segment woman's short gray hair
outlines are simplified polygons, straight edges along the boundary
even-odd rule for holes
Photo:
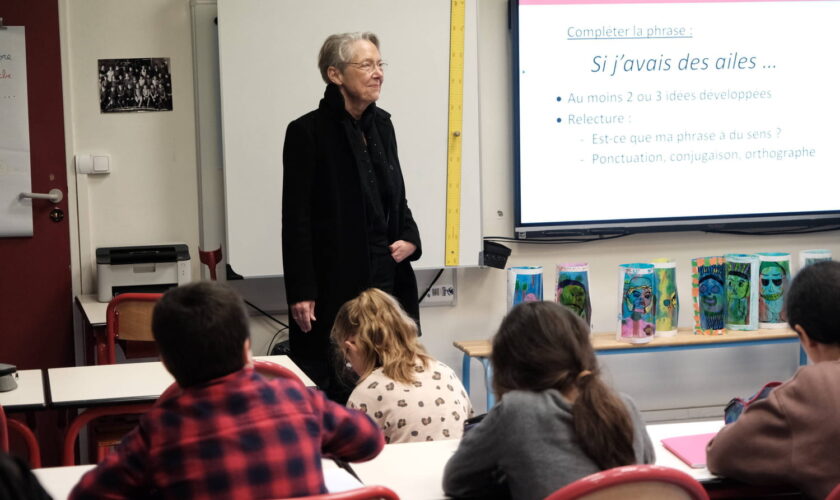
[[[372,43],[379,49],[379,41],[377,36],[371,32],[353,32],[330,35],[324,42],[319,52],[318,63],[322,78],[328,85],[330,82],[327,71],[331,65],[341,70],[349,63],[352,56],[351,51],[351,45],[357,41],[362,40],[366,40]]]

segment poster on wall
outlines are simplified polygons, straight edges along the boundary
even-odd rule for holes
[[[19,199],[20,192],[31,192],[29,128],[25,41],[25,32],[23,26],[11,26],[0,31],[0,237],[11,237],[32,236],[33,228],[31,199]]]
[[[169,58],[136,58],[132,59],[98,59],[98,78],[100,102],[100,112],[105,113],[151,111],[169,111],[173,110],[172,87]]]

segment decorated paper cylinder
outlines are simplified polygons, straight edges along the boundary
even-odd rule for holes
[[[783,328],[787,327],[784,305],[785,294],[789,285],[791,264],[791,254],[782,252],[775,252],[771,253],[758,253],[759,261],[759,328]]]
[[[822,261],[828,261],[832,260],[832,254],[831,250],[825,249],[813,249],[809,250],[804,250],[799,253],[799,270],[811,264]]]
[[[555,301],[568,307],[589,324],[592,318],[589,281],[589,265],[586,263],[563,263],[556,266],[556,274]]]
[[[620,313],[618,317],[617,341],[633,343],[646,343],[651,341],[655,334],[655,295],[654,290],[655,280],[654,265],[647,263],[634,263],[619,265],[619,291]]]
[[[677,333],[679,310],[679,301],[676,283],[676,262],[670,259],[662,258],[652,260],[655,271],[655,287],[656,307],[655,311],[656,325],[656,336],[673,336]]]
[[[522,302],[539,301],[543,300],[543,287],[542,274],[543,268],[539,266],[508,267],[508,293],[507,297],[508,305],[508,309]]]
[[[759,260],[757,255],[749,254],[725,254],[726,264],[726,328],[732,330],[756,330],[758,326],[758,304]]]
[[[726,306],[725,277],[725,259],[721,256],[711,256],[692,259],[692,292],[694,311],[694,333],[704,335],[722,335],[725,330],[725,310]]]

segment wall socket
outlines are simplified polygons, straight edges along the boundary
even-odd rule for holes
[[[454,306],[457,304],[456,281],[456,269],[445,269],[441,275],[427,293],[420,304],[422,306]]]

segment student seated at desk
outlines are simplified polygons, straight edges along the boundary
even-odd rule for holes
[[[375,457],[384,445],[382,433],[369,417],[328,400],[322,392],[305,388],[300,381],[286,378],[266,379],[251,367],[248,320],[242,299],[231,288],[216,282],[198,282],[169,290],[154,308],[152,329],[164,364],[181,388],[180,393],[159,400],[140,420],[139,425],[126,436],[116,450],[82,478],[71,494],[71,499],[102,498],[162,498],[185,499],[210,498],[282,498],[326,493],[321,467],[321,455],[351,461],[363,461]]]
[[[619,466],[654,462],[654,450],[641,416],[630,398],[616,394],[600,379],[598,365],[589,337],[589,328],[583,320],[565,306],[548,302],[528,302],[516,306],[503,320],[493,340],[491,359],[493,370],[493,388],[501,400],[480,423],[465,434],[456,452],[445,466],[442,489],[450,496],[461,498],[505,498],[541,500],[562,486],[599,471]]]
[[[788,323],[799,336],[803,347],[813,364],[799,368],[792,378],[774,389],[766,398],[750,404],[736,421],[724,427],[709,444],[707,450],[707,465],[711,472],[753,484],[764,485],[788,484],[796,487],[812,498],[823,499],[840,481],[840,380],[840,262],[821,262],[802,269],[792,283],[785,297]]]
[[[331,334],[333,339],[359,379],[348,401],[348,407],[359,409],[370,416],[382,427],[387,443],[437,440],[460,438],[463,432],[463,422],[472,415],[471,402],[461,382],[451,368],[429,356],[418,340],[416,324],[402,309],[396,299],[379,289],[371,288],[344,304],[337,314]]]

